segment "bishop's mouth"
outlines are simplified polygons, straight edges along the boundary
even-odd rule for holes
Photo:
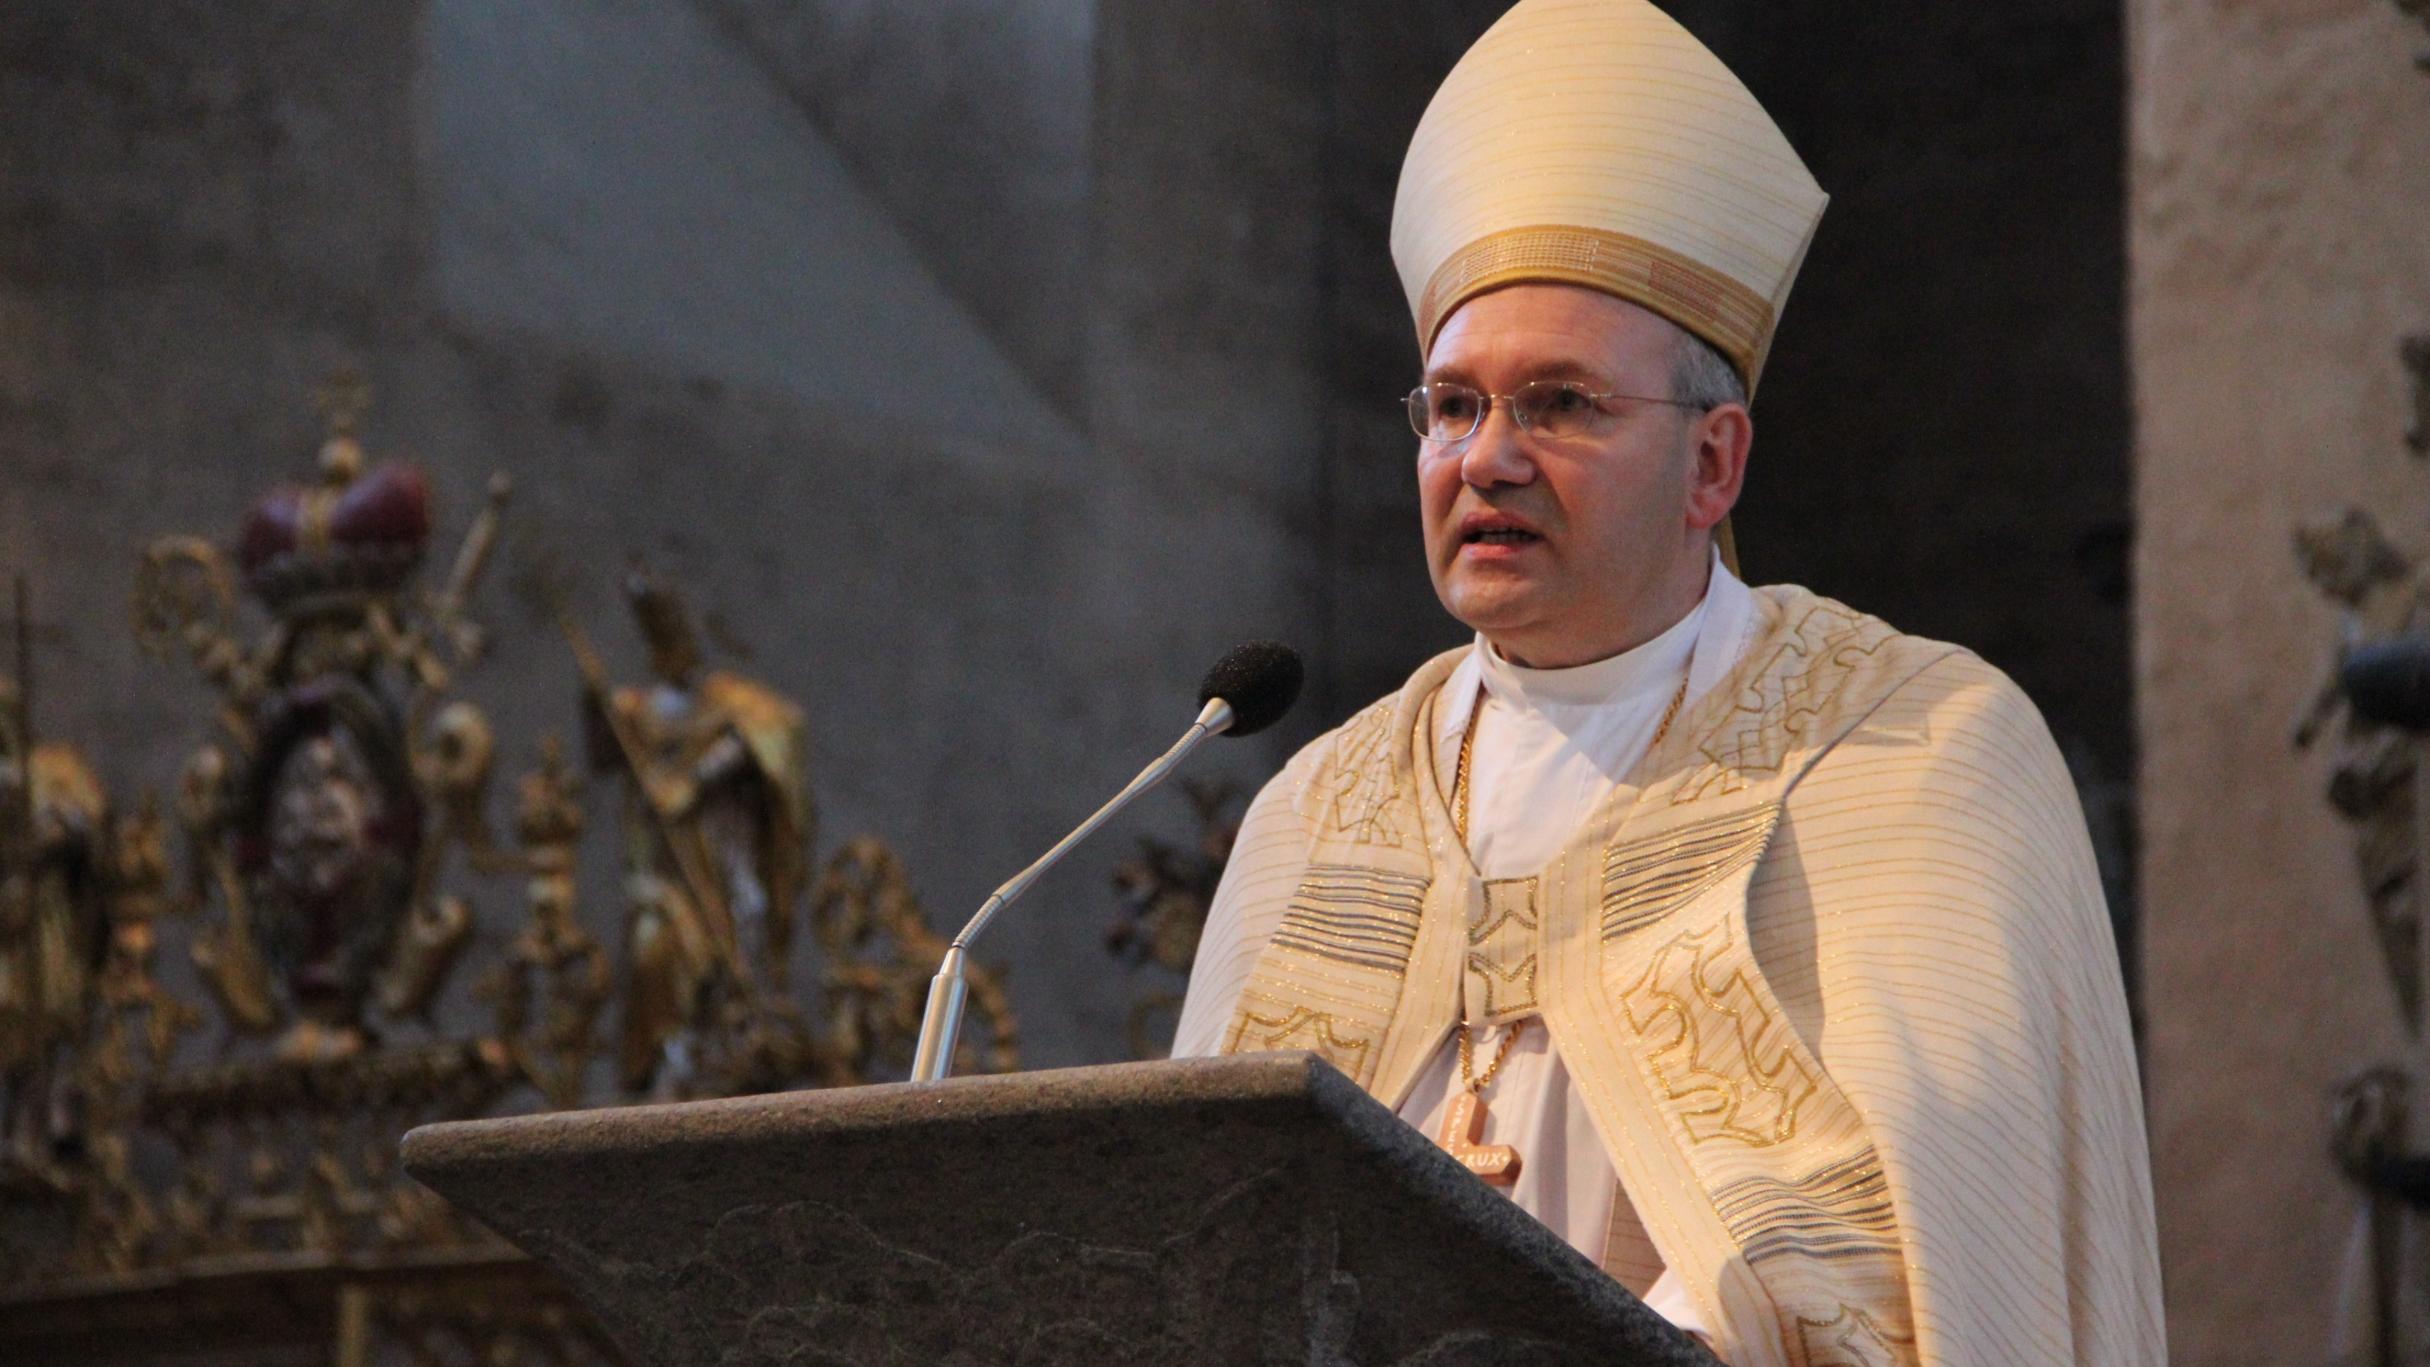
[[[1482,529],[1466,533],[1462,538],[1462,545],[1515,546],[1535,543],[1543,538],[1533,532],[1515,528],[1494,529]]]

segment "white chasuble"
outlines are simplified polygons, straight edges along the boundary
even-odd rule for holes
[[[1722,1357],[1738,1365],[2160,1361],[2156,1255],[2140,1109],[2118,969],[2079,808],[2040,717],[2005,678],[1957,648],[1913,638],[1800,589],[1751,590],[1741,651],[1713,650],[1715,593],[1691,634],[1689,676],[1718,676],[1549,853],[1480,836],[1481,868],[1452,836],[1436,743],[1460,697],[1450,681],[1474,651],[1452,652],[1298,756],[1252,803],[1203,940],[1175,1053],[1311,1048],[1406,1117],[1439,1076],[1464,997],[1496,993],[1486,1016],[1518,1020],[1522,989],[1540,1020],[1488,1097],[1563,1175],[1562,1210],[1531,1206],[1584,1249],[1571,1181],[1593,1180],[1573,1148],[1590,1137],[1629,1200],[1605,1202],[1675,1282]],[[1497,944],[1522,906],[1535,963]],[[1522,900],[1499,874],[1503,849],[1531,864]]]

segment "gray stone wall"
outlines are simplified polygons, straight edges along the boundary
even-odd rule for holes
[[[889,141],[868,62],[837,63],[826,47],[902,17],[820,10],[841,30],[786,29],[783,10],[590,0],[517,6],[260,4],[24,4],[0,25],[0,566],[34,576],[44,733],[84,743],[118,791],[167,786],[208,719],[207,695],[178,668],[144,660],[124,626],[135,551],[165,531],[228,537],[266,484],[309,474],[315,383],[341,364],[362,367],[380,395],[366,432],[375,453],[409,452],[442,490],[435,561],[461,536],[492,470],[516,480],[509,550],[478,603],[496,649],[463,683],[508,739],[507,773],[530,763],[539,734],[573,730],[576,678],[530,566],[570,566],[575,606],[626,673],[641,665],[614,586],[635,553],[683,584],[740,666],[807,703],[826,846],[871,831],[901,848],[936,921],[954,921],[1155,753],[1190,716],[1198,671],[1239,635],[1291,632],[1315,551],[1290,520],[1309,420],[1238,423],[1226,356],[1288,370],[1243,337],[1193,325],[1240,260],[1214,251],[1247,219],[1313,238],[1307,214],[1259,215],[1293,169],[1226,163],[1189,203],[1159,193],[1186,146],[1099,136],[1092,8],[1036,6],[1003,22],[1035,38],[1037,117],[1012,135],[1000,198],[940,154],[936,181],[988,202],[969,234],[918,183],[922,152],[1001,132],[993,104],[953,101],[935,73],[922,139]],[[1102,839],[995,934],[985,956],[1007,962],[1034,1064],[1116,1057],[1132,986],[1102,955],[1109,867],[1141,830],[1188,835],[1187,806],[1168,796]],[[594,792],[588,916],[604,936],[616,925],[608,792]],[[991,69],[1001,45],[936,46],[940,22],[866,46]],[[1246,52],[1226,71],[1189,61],[1211,98],[1271,101],[1271,80]],[[1204,768],[1255,779],[1288,753],[1287,735],[1223,746]],[[1098,185],[1128,187],[1130,240],[1099,251]],[[1155,90],[1189,51],[1143,51],[1121,78]],[[503,886],[478,905],[490,940],[512,934],[521,910]]]
[[[702,0],[702,7],[831,138],[861,184],[919,249],[925,261],[1062,412],[1077,415],[1085,393],[1087,314],[1083,302],[1092,285],[1092,132],[1097,124],[1095,69],[1097,5],[1086,0],[938,0],[911,6],[876,0]]]

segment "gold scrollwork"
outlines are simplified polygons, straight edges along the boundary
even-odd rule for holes
[[[1788,755],[1805,737],[1814,719],[1832,701],[1858,665],[1893,635],[1881,623],[1837,604],[1827,603],[1811,608],[1746,688],[1731,716],[1706,739],[1700,751],[1708,763],[1681,783],[1671,798],[1675,804],[1743,791],[1752,776],[1778,774]]]
[[[1915,1360],[1916,1339],[1884,1328],[1872,1314],[1856,1306],[1842,1304],[1831,1318],[1822,1321],[1798,1315],[1796,1322],[1804,1367],[1903,1367]]]
[[[1347,1038],[1337,1031],[1333,1014],[1297,1006],[1284,1016],[1272,1017],[1244,1011],[1224,1052],[1230,1053],[1301,1049],[1312,1050],[1349,1077],[1361,1078],[1372,1041],[1363,1037]]]
[[[1355,842],[1398,848],[1406,838],[1401,821],[1405,794],[1390,752],[1395,699],[1387,698],[1365,709],[1344,726],[1340,740],[1333,791],[1329,795],[1331,825]]]
[[[1465,958],[1466,1018],[1473,1023],[1504,1024],[1539,1010],[1537,977],[1541,942],[1541,919],[1536,906],[1537,878],[1487,880],[1467,934],[1468,948]]]
[[[1735,942],[1727,924],[1678,936],[1657,953],[1637,981],[1622,994],[1627,1021],[1647,1041],[1646,1055],[1675,1114],[1694,1143],[1723,1139],[1754,1147],[1769,1147],[1795,1137],[1801,1105],[1819,1089],[1816,1073],[1804,1060],[1787,1023],[1767,1012],[1742,966],[1736,966]]]

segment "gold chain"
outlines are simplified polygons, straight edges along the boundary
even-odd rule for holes
[[[1533,1017],[1525,1017],[1513,1023],[1483,1075],[1473,1075],[1473,1028],[1465,1019],[1459,1024],[1458,1049],[1461,1080],[1468,1091],[1481,1096],[1503,1067]],[[1455,833],[1464,847],[1467,843],[1470,813],[1470,775],[1475,741],[1484,700],[1480,696],[1474,703],[1464,731],[1456,766],[1452,802]],[[1647,750],[1657,748],[1666,737],[1684,701],[1688,680],[1684,672],[1679,685],[1671,698]]]
[[[1461,1080],[1468,1091],[1481,1095],[1492,1082],[1507,1060],[1520,1037],[1534,1018],[1530,1016],[1517,1020],[1506,1035],[1493,1060],[1481,1076],[1472,1076],[1473,1038],[1471,1027],[1464,1021],[1460,1026],[1458,1043]]]
[[[1470,814],[1470,773],[1479,720],[1485,700],[1480,695],[1474,701],[1470,715],[1466,723],[1455,769],[1455,778],[1452,800],[1455,834],[1463,846],[1467,845]]]

